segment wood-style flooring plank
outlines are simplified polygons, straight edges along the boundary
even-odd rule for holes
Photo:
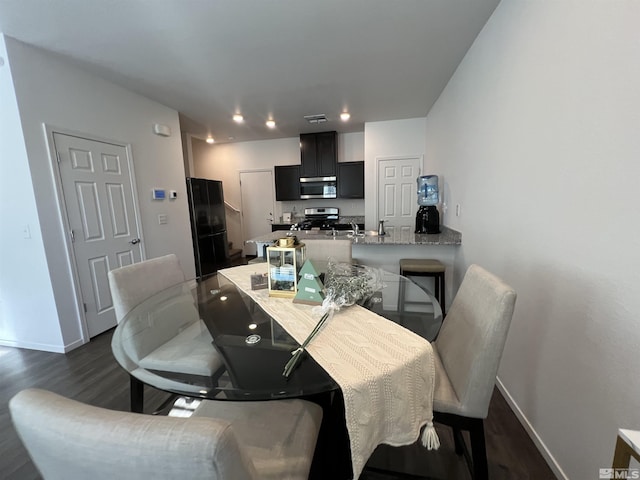
[[[8,410],[8,401],[21,390],[27,388],[42,388],[89,404],[111,409],[125,411],[129,411],[129,376],[116,362],[111,352],[111,342],[112,330],[96,337],[89,343],[66,354],[59,354],[14,348],[0,347],[0,433],[0,478],[15,480],[40,479],[39,474],[30,460],[11,423]],[[145,410],[151,411],[166,398],[168,394],[146,387]]]

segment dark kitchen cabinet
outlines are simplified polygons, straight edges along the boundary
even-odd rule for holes
[[[288,165],[286,166],[274,166],[275,175],[275,179],[276,201],[300,200],[300,165]]]
[[[342,162],[337,164],[338,171],[337,180],[337,188],[338,198],[364,198],[364,161],[357,161],[355,162]]]
[[[336,176],[337,154],[337,133],[334,131],[321,133],[303,134],[300,135],[301,160],[300,173],[300,177],[315,177]]]

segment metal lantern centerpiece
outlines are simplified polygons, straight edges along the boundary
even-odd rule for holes
[[[298,274],[304,262],[305,256],[305,248],[304,244],[298,243],[295,237],[288,237],[277,240],[275,245],[267,247],[268,281],[269,296],[289,298],[295,297],[297,290]]]

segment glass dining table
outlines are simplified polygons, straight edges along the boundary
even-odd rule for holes
[[[175,394],[212,400],[265,400],[306,397],[339,390],[338,385],[307,352],[288,378],[283,375],[284,367],[299,344],[249,296],[219,273],[217,282],[190,280],[166,289],[147,299],[130,311],[117,326],[112,339],[112,350],[117,361],[131,376],[131,411],[142,412],[144,384]],[[364,302],[361,306],[416,333],[430,342],[436,337],[442,322],[441,308],[433,295],[407,278],[386,271],[381,273],[384,286]]]

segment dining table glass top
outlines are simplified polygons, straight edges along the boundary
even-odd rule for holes
[[[299,344],[280,325],[275,317],[269,315],[249,296],[219,273],[216,281],[189,280],[162,291],[144,301],[129,312],[117,326],[112,341],[112,350],[117,361],[137,380],[165,391],[183,395],[220,400],[263,400],[302,397],[338,389],[337,384],[307,352],[288,378],[283,375],[284,367]],[[407,278],[388,272],[381,272],[384,286],[359,306],[345,308],[364,308],[400,325],[431,342],[436,336],[442,322],[441,308],[433,295]]]

